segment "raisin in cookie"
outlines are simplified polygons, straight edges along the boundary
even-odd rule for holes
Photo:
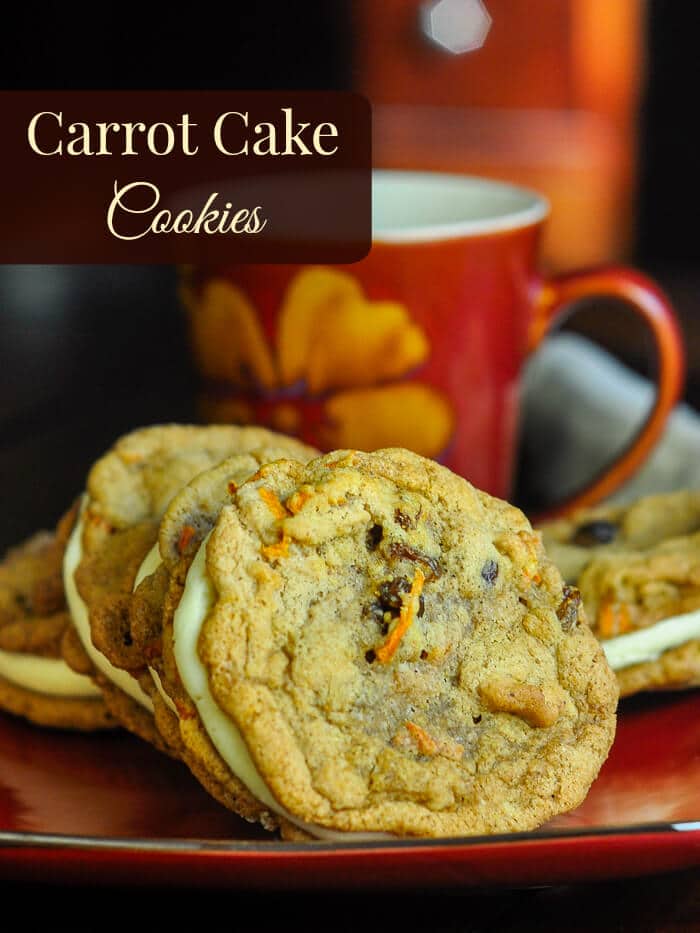
[[[542,528],[548,553],[571,583],[575,583],[580,589],[594,633],[600,639],[611,666],[616,670],[622,697],[649,689],[678,689],[700,685],[700,492],[687,490],[643,498],[630,505],[596,509],[580,513],[572,520],[557,522]]]
[[[209,761],[213,783],[231,789],[230,804],[246,816],[324,838],[369,834],[444,836],[528,830],[581,803],[607,754],[614,736],[618,685],[585,621],[579,597],[545,555],[539,537],[519,510],[479,491],[447,469],[408,451],[393,449],[368,454],[341,450],[305,464],[282,460],[263,466],[242,485],[234,482],[210,532],[197,544],[211,523],[184,507],[161,527],[162,576],[168,578],[164,598],[161,677],[183,740],[203,768]],[[217,758],[199,753],[207,745]]]
[[[286,449],[288,456],[313,452],[295,440],[258,427],[165,425],[140,429],[121,438],[91,469],[77,522],[69,540],[63,565],[65,591],[74,627],[72,638],[67,641],[65,657],[75,669],[91,674],[112,714],[122,725],[159,747],[165,747],[153,720],[153,705],[148,690],[150,679],[143,658],[131,643],[128,627],[128,608],[137,572],[157,538],[159,520],[175,493],[197,474],[232,454],[256,448],[270,442]]]
[[[108,728],[115,724],[104,703],[100,692],[88,677],[74,672],[63,659],[61,647],[63,638],[70,626],[61,579],[61,566],[67,530],[71,521],[71,516],[61,522],[55,533],[39,532],[18,547],[8,552],[0,566],[0,708],[25,718],[38,725],[83,730]]]

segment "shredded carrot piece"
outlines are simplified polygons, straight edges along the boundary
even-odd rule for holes
[[[271,463],[267,463],[260,466],[258,470],[251,476],[249,478],[246,482],[251,482],[260,479],[264,478],[269,472],[272,465]]]
[[[194,527],[190,525],[185,525],[182,530],[178,540],[177,547],[178,552],[182,555],[185,551],[193,538],[196,532]]]
[[[421,754],[429,756],[434,756],[438,754],[439,750],[439,744],[423,729],[411,721],[407,721],[405,725],[410,734],[415,740]]]
[[[144,656],[148,661],[162,656],[162,639],[157,638],[147,644],[144,648]]]
[[[613,634],[615,622],[615,614],[611,603],[606,603],[601,606],[597,619],[597,624],[598,632],[601,637],[605,638],[609,637]]]
[[[376,652],[376,658],[382,663],[386,663],[392,658],[405,634],[413,622],[418,600],[423,588],[425,577],[420,568],[416,568],[414,577],[409,594],[404,601],[403,598],[398,622],[390,632],[385,642]]]
[[[628,632],[631,628],[631,619],[629,609],[626,605],[611,602],[607,602],[602,605],[598,615],[597,622],[598,634],[603,638],[610,638]]]
[[[528,565],[523,571],[525,577],[528,581],[538,585],[542,582],[542,578],[538,571],[534,569],[532,564]]]
[[[268,559],[276,559],[289,556],[288,554],[290,539],[288,535],[283,532],[279,541],[273,544],[261,547],[261,554]]]
[[[619,633],[623,634],[629,631],[633,627],[629,610],[627,606],[620,606],[620,614]]]
[[[260,487],[258,490],[260,496],[272,512],[276,519],[285,519],[289,514],[275,493],[271,490],[265,487]]]
[[[239,486],[235,483],[236,482],[232,480],[228,482],[228,491],[230,495],[234,495],[237,491]]]
[[[111,530],[112,526],[110,522],[103,516],[97,513],[90,511],[88,511],[86,515],[86,522],[98,526],[105,527]]]
[[[188,720],[194,718],[195,712],[185,704],[175,698],[173,702],[176,708],[179,719],[184,720]]]
[[[299,513],[304,505],[311,497],[311,493],[299,490],[287,499],[285,505],[288,511],[295,515]]]
[[[415,723],[407,720],[404,725],[411,738],[407,739],[401,730],[392,740],[394,745],[405,747],[408,741],[413,740],[420,754],[432,757],[438,755],[453,761],[459,761],[464,755],[464,746],[452,739],[440,740],[436,739]]]

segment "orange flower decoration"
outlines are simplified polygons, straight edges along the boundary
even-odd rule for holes
[[[426,456],[436,456],[446,445],[454,429],[454,416],[448,401],[432,387],[416,381],[402,381],[402,377],[425,362],[431,351],[424,331],[411,318],[403,303],[367,300],[358,281],[349,274],[325,267],[306,267],[290,282],[279,312],[276,346],[273,351],[265,338],[256,309],[242,290],[225,279],[211,279],[197,294],[188,291],[184,298],[189,313],[192,347],[199,370],[209,380],[243,390],[239,397],[206,397],[204,413],[208,420],[268,423],[280,430],[300,434],[309,442],[328,448],[355,448],[369,450],[387,446],[404,446]]]

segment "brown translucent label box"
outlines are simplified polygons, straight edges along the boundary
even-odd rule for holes
[[[150,91],[137,92],[53,91],[0,92],[3,125],[0,230],[0,263],[89,263],[356,262],[369,252],[371,233],[371,112],[366,98],[351,92]]]

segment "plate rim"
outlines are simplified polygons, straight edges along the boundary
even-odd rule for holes
[[[257,856],[269,856],[275,853],[293,855],[348,852],[370,854],[427,850],[465,850],[483,847],[504,847],[509,849],[525,844],[552,844],[562,841],[630,838],[642,836],[661,837],[665,835],[685,840],[697,838],[700,848],[700,819],[671,822],[658,822],[599,827],[567,827],[500,834],[434,838],[399,838],[392,840],[333,842],[321,840],[296,841],[193,838],[86,836],[67,834],[17,831],[0,829],[0,850],[30,848],[47,849],[120,851],[159,854],[187,854],[212,853]]]

